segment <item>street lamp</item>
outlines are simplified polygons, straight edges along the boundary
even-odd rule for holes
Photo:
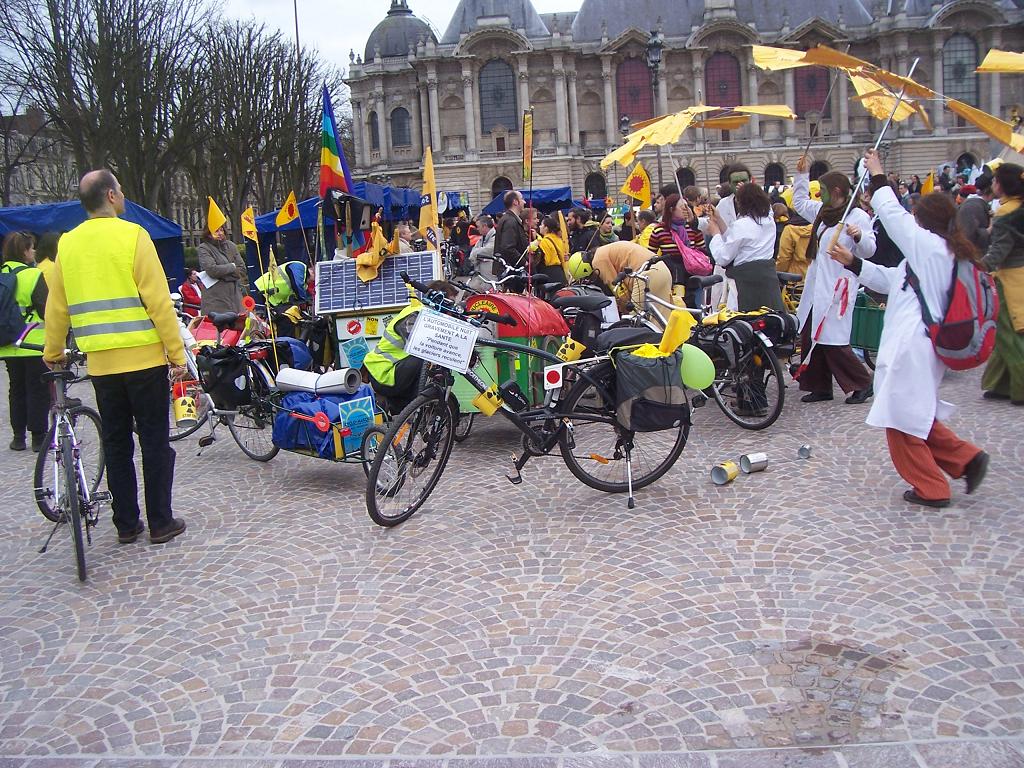
[[[659,76],[664,46],[664,39],[661,32],[659,27],[651,33],[646,48],[646,62],[651,74],[653,95],[652,99],[657,103]],[[658,180],[659,190],[662,185],[662,152],[660,144],[657,148]],[[655,109],[655,114],[659,111]]]

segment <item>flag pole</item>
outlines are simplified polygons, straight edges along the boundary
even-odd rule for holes
[[[268,296],[264,296],[266,303],[267,319],[271,337],[273,353],[278,372],[280,369],[280,365],[276,345],[276,337],[273,318],[271,315],[271,310]],[[264,271],[263,262],[260,245],[258,229],[254,240],[257,253],[258,262],[261,276],[268,273]],[[268,276],[273,280],[273,275]]]
[[[705,113],[701,111],[701,121],[702,145],[704,163],[705,177],[707,185],[708,199],[711,200],[711,179],[709,169],[708,148],[705,121]],[[698,88],[698,103],[703,105],[703,96],[702,91]]]

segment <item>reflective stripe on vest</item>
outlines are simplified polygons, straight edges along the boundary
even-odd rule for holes
[[[364,364],[371,375],[378,383],[393,387],[395,380],[395,374],[394,369],[397,364],[409,356],[405,351],[405,342],[397,332],[397,324],[422,308],[422,304],[415,303],[402,310],[385,328],[382,332],[380,340],[373,351],[368,354],[364,360]]]
[[[134,260],[139,238],[148,237],[140,226],[120,219],[103,217],[88,220],[61,237],[58,249],[57,268],[61,270],[67,298],[71,325],[81,350],[87,352],[143,346],[160,342],[160,338],[139,295],[134,276]]]

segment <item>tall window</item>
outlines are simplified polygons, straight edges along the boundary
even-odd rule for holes
[[[479,75],[479,81],[481,116],[481,129],[483,133],[489,133],[498,125],[504,126],[510,133],[518,132],[518,117],[516,99],[515,77],[512,68],[502,60],[495,59],[490,61],[481,68]]]
[[[809,168],[809,179],[813,181],[819,178],[830,170],[829,164],[825,161],[814,161]]]
[[[799,117],[805,117],[808,112],[820,113],[822,117],[829,117],[831,113],[831,99],[825,101],[829,89],[830,71],[822,67],[796,68],[794,72],[795,84],[795,111]]]
[[[380,147],[380,139],[379,128],[376,111],[371,111],[368,115],[368,121],[370,136],[370,140],[371,150],[379,151]]]
[[[411,146],[411,121],[409,112],[404,107],[398,107],[391,114],[391,142],[392,146],[399,147]]]
[[[773,162],[766,165],[764,173],[764,183],[768,185],[776,183],[782,184],[785,180],[785,170],[781,164]]]
[[[587,198],[604,200],[607,196],[607,183],[603,174],[594,172],[587,175],[585,179],[585,193]]]
[[[696,186],[696,179],[694,171],[688,167],[687,167],[677,169],[676,174],[678,184],[684,189],[689,186]]]
[[[650,71],[641,59],[634,57],[626,59],[619,64],[616,71],[618,117],[628,116],[631,122],[637,122],[654,117],[653,89]]]
[[[711,56],[707,61],[705,69],[705,102],[710,105],[728,107],[738,106],[741,102],[741,72],[739,63],[736,57],[729,53],[719,52]]]
[[[512,189],[513,189],[513,184],[507,177],[499,176],[494,179],[491,186],[491,192],[492,198],[496,197]]]
[[[978,76],[974,71],[978,64],[978,46],[972,38],[964,34],[954,34],[947,41],[943,49],[943,92],[948,96],[974,106],[979,106]]]

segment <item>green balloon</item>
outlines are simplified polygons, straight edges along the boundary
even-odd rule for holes
[[[705,389],[713,383],[715,375],[715,367],[710,357],[702,350],[691,344],[683,344],[682,349],[683,354],[680,366],[680,371],[683,382],[688,388],[699,390]]]

